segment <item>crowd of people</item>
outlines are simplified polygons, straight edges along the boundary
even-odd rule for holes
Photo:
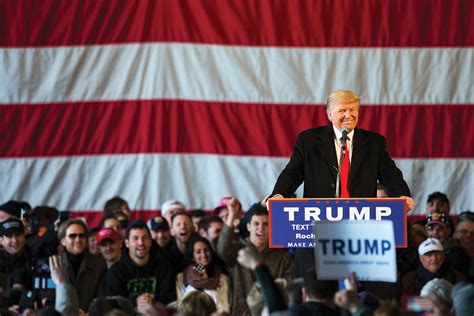
[[[10,201],[0,206],[0,315],[164,315],[323,315],[395,315],[406,314],[416,310],[437,315],[474,315],[474,212],[467,211],[455,216],[451,216],[448,196],[436,191],[427,198],[426,215],[422,220],[409,223],[409,247],[397,249],[398,283],[358,282],[355,274],[348,275],[344,289],[340,289],[337,281],[318,280],[313,262],[306,262],[304,271],[295,271],[294,253],[289,249],[269,248],[268,213],[264,203],[258,202],[245,212],[236,196],[223,198],[214,210],[189,210],[179,200],[169,200],[162,205],[160,216],[131,221],[131,212],[126,201],[118,197],[107,201],[99,227],[90,227],[82,218],[72,218],[69,213],[59,212],[54,207],[37,207],[33,209],[26,202]],[[379,197],[387,193],[380,186]]]

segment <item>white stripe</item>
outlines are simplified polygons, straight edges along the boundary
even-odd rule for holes
[[[343,88],[352,89],[360,94],[364,104],[474,104],[473,81],[474,63],[474,48],[354,48],[342,49],[249,47],[166,43],[142,44],[66,47],[53,48],[0,49],[0,103],[28,103],[119,100],[128,99],[182,99],[218,101],[323,104],[330,91]]]
[[[85,156],[73,157],[0,159],[0,189],[2,200],[16,199],[29,201],[33,205],[46,205],[55,206],[61,209],[84,210],[101,210],[107,199],[119,195],[129,201],[131,207],[135,209],[159,209],[164,201],[173,198],[181,199],[189,208],[199,208],[212,209],[223,196],[235,195],[241,200],[245,208],[270,193],[278,175],[287,162],[286,158],[249,157],[241,156],[156,154],[136,155]],[[413,213],[424,213],[427,195],[435,191],[441,191],[447,193],[452,202],[452,211],[458,213],[471,208],[474,203],[474,178],[471,173],[474,168],[474,159],[433,159],[429,160],[401,159],[396,162],[402,170],[414,196],[417,205]]]

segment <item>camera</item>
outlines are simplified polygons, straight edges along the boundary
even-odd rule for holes
[[[56,288],[55,284],[51,278],[51,273],[48,261],[48,258],[40,258],[42,259],[38,259],[34,265],[33,280],[34,284],[33,284],[35,289],[54,289]]]

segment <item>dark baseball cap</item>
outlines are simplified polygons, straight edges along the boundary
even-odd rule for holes
[[[153,231],[163,230],[168,231],[166,230],[170,230],[170,228],[169,224],[166,219],[161,216],[158,215],[149,220],[147,223],[148,228]]]
[[[9,234],[20,233],[24,233],[24,226],[21,220],[13,218],[10,218],[0,223],[0,236],[11,235]]]

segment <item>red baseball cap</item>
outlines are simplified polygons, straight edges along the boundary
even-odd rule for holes
[[[117,241],[121,239],[121,235],[115,229],[109,228],[101,228],[96,234],[97,243],[99,244],[106,239],[108,239],[112,241]]]

